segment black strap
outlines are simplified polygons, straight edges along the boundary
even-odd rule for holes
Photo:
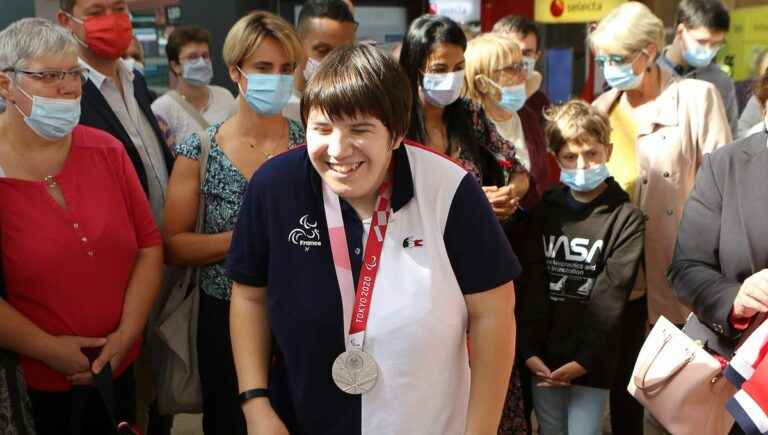
[[[241,404],[246,402],[251,399],[261,397],[269,397],[269,390],[265,388],[254,388],[256,389],[251,389],[244,392],[240,393],[239,397]]]
[[[111,366],[108,362],[98,374],[93,375],[94,386],[98,392],[104,404],[111,424],[115,429],[116,435],[141,435],[137,428],[131,426],[126,422],[118,422],[116,416],[115,393],[115,388]],[[90,387],[74,387],[72,390],[72,410],[70,420],[70,433],[73,435],[82,435],[82,420],[84,411],[89,397],[92,391]]]

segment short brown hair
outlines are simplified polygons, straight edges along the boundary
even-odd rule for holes
[[[166,49],[166,54],[169,61],[179,62],[179,57],[183,47],[191,43],[202,43],[207,44],[210,48],[210,33],[206,30],[200,27],[194,26],[180,26],[175,29],[168,38]]]
[[[292,26],[282,18],[269,12],[263,11],[253,11],[237,21],[229,31],[223,46],[223,60],[227,66],[239,66],[262,42],[266,38],[270,37],[282,44],[293,64],[298,64],[303,58],[303,53],[300,42]]]
[[[500,19],[500,20],[495,23],[492,29],[492,33],[509,33],[518,34],[523,38],[527,37],[530,33],[535,36],[537,43],[537,47],[539,50],[539,40],[540,40],[538,28],[532,20],[521,16],[510,15]]]
[[[370,115],[380,120],[390,133],[390,139],[404,137],[408,130],[413,101],[408,78],[400,66],[395,60],[366,43],[339,47],[332,51],[324,60],[313,78],[308,83],[301,100],[301,115],[305,126],[310,110],[319,109],[332,120],[363,115]]]
[[[545,117],[548,122],[545,128],[546,136],[549,148],[554,154],[558,154],[562,147],[568,143],[584,143],[597,142],[604,145],[610,144],[611,127],[607,116],[598,109],[582,100],[574,99],[562,105],[553,107],[547,110]]]

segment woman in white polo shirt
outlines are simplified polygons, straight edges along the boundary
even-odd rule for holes
[[[302,100],[302,117],[307,128],[307,148],[295,149],[269,160],[253,177],[246,193],[228,258],[232,288],[230,324],[239,387],[250,434],[490,434],[497,429],[514,356],[514,280],[520,268],[477,180],[448,158],[404,140],[412,101],[407,84],[408,79],[395,62],[372,47],[361,45],[338,48],[326,59],[306,89]],[[471,355],[467,348],[467,329],[471,340]]]

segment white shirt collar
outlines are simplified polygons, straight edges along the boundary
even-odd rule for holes
[[[97,88],[100,90],[103,84],[108,78],[87,63],[83,58],[79,58],[78,60],[81,67],[85,69],[87,78],[92,81]],[[134,74],[133,72],[122,59],[118,59],[117,62],[118,73],[120,77],[127,80],[132,83],[134,78]]]

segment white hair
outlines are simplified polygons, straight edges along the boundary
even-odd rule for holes
[[[23,67],[25,62],[48,55],[72,54],[77,55],[77,43],[68,30],[55,24],[48,20],[40,18],[24,18],[13,23],[0,33],[0,71],[9,68]]]
[[[658,52],[664,48],[664,26],[662,21],[644,4],[634,1],[630,1],[619,6],[614,9],[600,21],[597,27],[589,36],[589,42],[594,50],[604,50],[613,54],[630,55],[644,48],[651,43],[656,44]]]

